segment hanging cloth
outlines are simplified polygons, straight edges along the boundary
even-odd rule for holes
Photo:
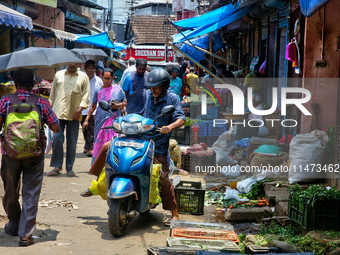
[[[300,53],[297,41],[295,40],[294,39],[295,48],[296,46],[297,58],[297,66],[295,68],[295,72],[296,74],[300,74],[301,73],[300,66],[300,62],[301,64],[300,59]]]
[[[297,50],[295,44],[296,43],[292,43],[292,47],[294,52],[294,60],[292,66],[293,67],[298,67],[298,59]]]
[[[286,59],[292,62],[296,61],[295,60],[295,58],[296,54],[294,54],[294,50],[295,46],[293,42],[291,42],[287,45],[286,54]]]

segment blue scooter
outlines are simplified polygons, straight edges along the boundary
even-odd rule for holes
[[[151,175],[153,166],[155,143],[151,140],[142,139],[144,134],[153,134],[160,131],[156,119],[163,116],[171,115],[175,109],[171,104],[163,108],[161,113],[155,120],[149,119],[137,114],[131,114],[118,118],[114,121],[113,126],[104,127],[104,129],[112,129],[117,133],[123,134],[118,137],[112,139],[108,151],[105,166],[105,172],[107,183],[107,202],[109,207],[108,216],[109,227],[111,234],[115,237],[120,237],[125,234],[128,224],[138,213],[143,214],[148,214],[150,210],[157,206],[149,202],[149,198],[151,183]],[[104,101],[100,101],[99,105],[101,109],[112,113],[109,102]]]

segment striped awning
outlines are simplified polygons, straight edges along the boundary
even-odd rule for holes
[[[6,26],[10,26],[22,28],[31,30],[33,29],[33,25],[32,20],[31,18],[4,5],[0,4],[0,25],[5,24]]]

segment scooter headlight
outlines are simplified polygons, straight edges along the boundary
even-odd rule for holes
[[[119,131],[121,131],[121,124],[116,122],[113,122],[113,125],[114,129],[115,129]]]
[[[150,131],[154,126],[155,125],[142,125],[140,128],[139,132],[142,132],[140,133]]]
[[[134,134],[138,134],[139,132],[140,127],[142,126],[141,122],[134,122],[136,123],[127,122],[123,121],[121,125],[121,127],[122,133],[127,134],[133,135]]]

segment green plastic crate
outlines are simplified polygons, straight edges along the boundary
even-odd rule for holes
[[[289,199],[288,216],[290,219],[300,224],[303,228],[307,229],[324,230],[340,230],[340,199],[332,199],[323,201],[319,200],[316,201],[314,207],[308,204],[307,203],[307,199],[303,201],[301,207],[299,204],[292,206],[292,196],[290,195]]]

